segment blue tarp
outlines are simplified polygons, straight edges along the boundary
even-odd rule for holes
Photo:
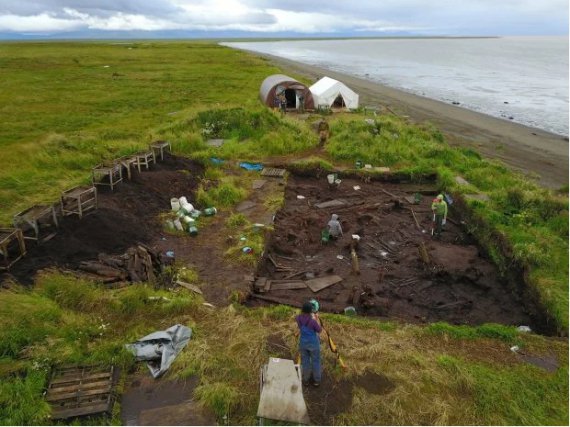
[[[213,164],[218,165],[223,164],[225,161],[222,159],[220,159],[215,157],[211,157],[210,160]]]
[[[263,165],[260,163],[254,163],[242,162],[238,165],[241,167],[249,171],[259,171],[263,170]]]

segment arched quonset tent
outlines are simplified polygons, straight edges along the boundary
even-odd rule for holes
[[[341,82],[328,77],[324,77],[310,87],[310,90],[313,95],[314,101],[317,107],[321,106],[329,108],[341,108],[354,109],[358,108],[359,102],[359,95],[357,94]]]
[[[260,98],[263,103],[270,107],[278,107],[278,98],[283,92],[286,98],[288,109],[299,109],[304,102],[304,109],[315,109],[315,104],[311,92],[307,86],[286,75],[277,74],[267,77],[262,83],[260,89]]]

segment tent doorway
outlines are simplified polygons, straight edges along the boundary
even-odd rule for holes
[[[293,89],[286,89],[285,91],[285,95],[287,103],[287,108],[294,109],[297,107],[297,102],[296,91]]]
[[[335,99],[331,107],[332,108],[344,108],[345,106],[344,98],[343,98],[341,94],[339,94]]]

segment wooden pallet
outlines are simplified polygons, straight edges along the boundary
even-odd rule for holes
[[[46,399],[52,408],[52,420],[92,415],[110,414],[114,401],[112,392],[113,388],[114,367],[90,366],[77,366],[58,369],[54,375],[48,387]]]
[[[282,177],[284,176],[286,171],[285,169],[269,168],[264,168],[261,173],[262,176],[273,177]]]

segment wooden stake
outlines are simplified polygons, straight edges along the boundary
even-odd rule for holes
[[[412,214],[416,224],[419,230],[420,229],[421,231],[421,227],[418,221],[414,211],[415,210],[411,209]]]

